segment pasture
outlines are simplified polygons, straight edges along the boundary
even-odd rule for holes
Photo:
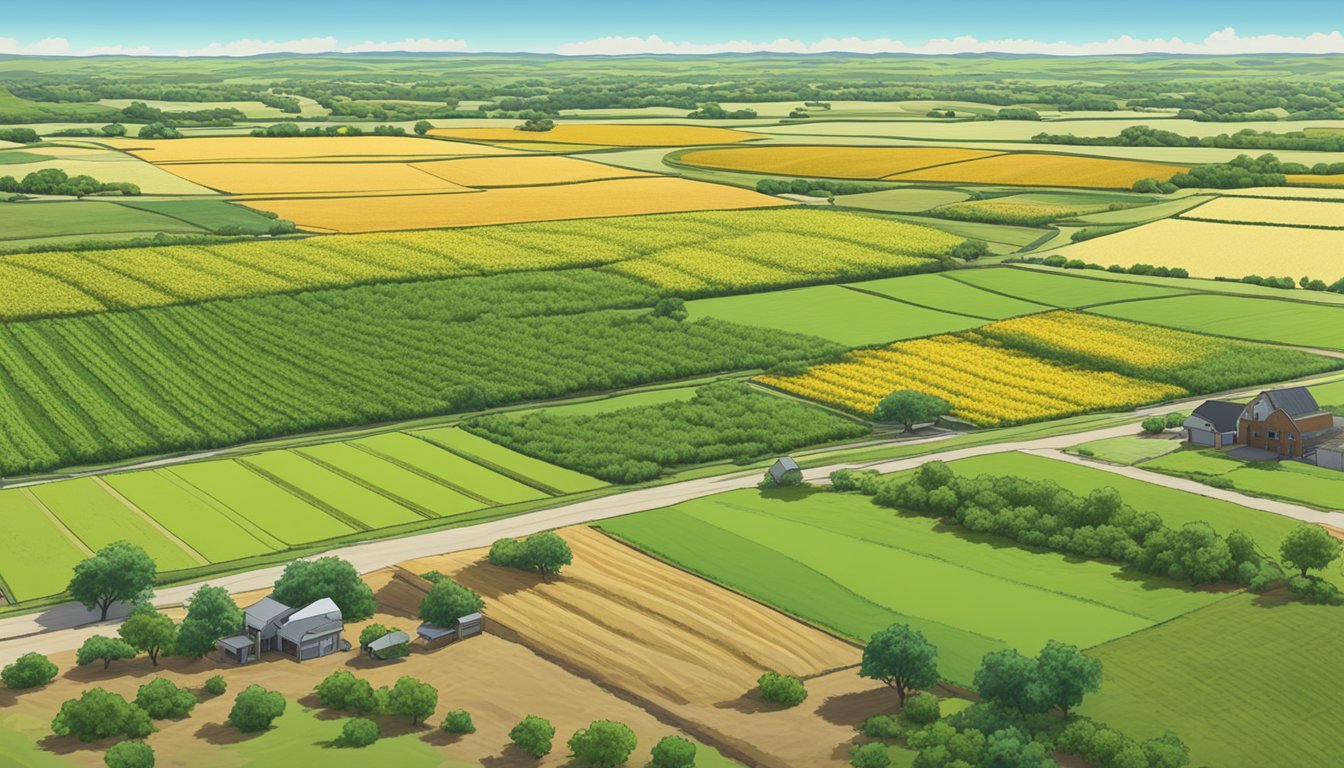
[[[67,238],[73,236],[87,236],[92,239],[104,234],[138,234],[150,237],[159,232],[172,233],[204,233],[204,229],[192,223],[148,210],[126,207],[110,201],[78,200],[49,202],[28,201],[0,205],[0,241],[39,241],[45,238]]]
[[[1246,462],[1218,451],[1184,449],[1139,463],[1140,468],[1189,475],[1220,476],[1232,481],[1236,490],[1253,495],[1282,499],[1324,509],[1344,511],[1344,473],[1295,461],[1263,462]]]
[[[922,630],[939,649],[939,670],[944,678],[966,685],[984,653],[1006,647],[1034,653],[1048,639],[1059,639],[1086,647],[1128,634],[1218,600],[1222,596],[1158,580],[1124,578],[1116,566],[1093,561],[1073,562],[1060,555],[1002,546],[993,537],[942,530],[936,520],[877,509],[866,496],[801,489],[776,492],[736,491],[602,522],[599,527],[685,569],[744,592],[799,617],[860,640],[891,623],[904,622]]]
[[[1067,308],[1084,308],[1105,303],[1130,301],[1136,299],[1176,295],[1180,292],[1173,288],[1093,277],[1093,273],[1074,273],[1014,268],[985,268],[987,269],[960,270],[946,275],[947,279],[959,282],[987,291],[999,293],[1025,301]]]
[[[1136,320],[1198,332],[1262,341],[1332,349],[1344,349],[1344,307],[1315,304],[1297,301],[1208,294],[1197,294],[1109,304],[1088,310],[1111,317]],[[1293,295],[1299,291],[1285,291]]]
[[[1181,447],[1182,443],[1173,432],[1156,436],[1144,434],[1129,435],[1086,442],[1069,449],[1070,451],[1112,463],[1129,465],[1164,455]]]
[[[7,584],[6,595],[10,600],[29,600],[64,590],[70,579],[74,565],[93,552],[55,517],[27,490],[0,490],[0,515],[3,519],[5,534],[0,541],[0,583]]]
[[[697,150],[680,155],[676,160],[687,165],[771,175],[820,177],[876,180],[913,170],[989,157],[999,153],[968,149],[819,146],[765,146],[755,147]]]
[[[905,276],[850,284],[851,288],[880,294],[898,300],[911,302],[945,311],[988,319],[998,319],[1049,310],[1050,306],[1009,296],[980,288],[952,277],[952,273],[944,273]]]
[[[911,187],[885,190],[844,196],[839,203],[846,207],[890,213],[919,213],[941,205],[958,202],[967,199],[967,193],[952,189],[940,189]]]
[[[524,144],[529,142],[619,147],[634,147],[675,146],[734,143],[759,138],[757,134],[728,128],[688,125],[618,125],[597,123],[593,124],[561,124],[546,132],[529,132],[507,128],[435,128],[429,134],[433,136],[475,142],[507,142]]]

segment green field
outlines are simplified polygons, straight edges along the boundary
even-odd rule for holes
[[[11,165],[17,165],[54,160],[54,156],[21,150],[5,150],[0,152],[0,166]],[[1,175],[7,175],[15,173],[23,173],[25,169],[6,169],[6,173]]]
[[[546,407],[545,410],[556,415],[592,415],[632,407],[690,400],[695,394],[698,383],[704,383],[715,379],[709,379],[701,381],[666,386]],[[512,417],[519,418],[542,409],[519,409],[506,412]]]
[[[329,443],[298,449],[299,453],[316,459],[338,471],[373,484],[392,496],[403,499],[416,507],[438,516],[450,516],[481,508],[484,504],[441,482],[420,475],[346,443]]]
[[[1314,466],[1296,461],[1247,462],[1215,450],[1189,448],[1141,463],[1140,468],[1184,474],[1198,474],[1222,476],[1232,481],[1236,490],[1253,495],[1277,498],[1325,509],[1344,510],[1344,472]]]
[[[370,528],[385,527],[420,519],[413,511],[362,485],[332,472],[296,452],[281,450],[247,457],[238,461],[250,469],[259,470],[274,477],[277,485],[288,485],[316,506],[334,510]]]
[[[266,233],[274,221],[254,210],[220,200],[157,200],[147,201],[128,199],[118,200],[116,204],[158,214],[212,231],[229,226],[237,227],[244,232]]]
[[[984,269],[959,270],[946,276],[970,285],[1025,300],[1057,307],[1075,308],[1110,302],[1128,301],[1134,299],[1173,295],[1178,292],[1172,289],[1156,286],[1024,269],[1010,268],[988,268]]]
[[[985,652],[1008,646],[1035,653],[1051,637],[1089,646],[1174,617],[1221,598],[1217,593],[1189,589],[1164,580],[1132,578],[1113,565],[1005,546],[1001,539],[944,530],[934,519],[893,513],[873,506],[868,497],[803,490],[771,495],[752,490],[737,491],[603,522],[600,527],[687,569],[726,584],[808,620],[860,639],[897,620],[920,627],[939,648],[940,669],[946,678],[967,684]]]
[[[453,427],[417,431],[412,434],[470,460],[542,490],[560,493],[576,493],[601,487],[606,484],[601,481],[584,475],[511,450],[478,436]]]
[[[95,478],[80,478],[37,486],[32,489],[35,496],[90,549],[96,550],[121,539],[134,541],[152,557],[163,572],[189,568],[203,564],[156,528],[137,511],[130,509],[106,491]]]
[[[837,286],[827,285],[783,291],[749,294],[692,301],[686,305],[692,317],[711,317],[731,322],[817,336],[849,346],[863,346],[965,329],[981,324],[982,320],[965,315],[938,311]],[[919,294],[913,294],[909,300],[920,303]]]
[[[1310,387],[1309,389],[1322,407],[1344,410],[1344,380]]]
[[[112,487],[182,540],[213,562],[223,562],[281,549],[285,545],[233,512],[164,469],[111,475],[105,479]]]
[[[855,283],[852,287],[947,310],[992,319],[999,319],[1048,310],[1048,306],[1007,296],[978,288],[945,273],[901,277]],[[960,276],[967,273],[959,271],[953,274]]]
[[[1100,314],[1218,335],[1332,349],[1344,349],[1344,308],[1293,301],[1214,295],[1192,295],[1109,305],[1090,310]]]
[[[464,489],[471,494],[482,497],[497,505],[515,503],[540,498],[547,495],[537,489],[475,463],[426,441],[405,433],[389,433],[355,441],[351,444],[407,465]]]
[[[1098,459],[1118,464],[1130,465],[1142,461],[1160,456],[1180,448],[1182,443],[1168,435],[1153,437],[1141,434],[1092,441],[1078,445],[1070,449]]]
[[[33,501],[28,490],[6,490],[0,492],[0,518],[3,522],[4,535],[0,537],[0,576],[8,586],[7,595],[10,599],[27,600],[62,591],[70,580],[73,566],[88,555],[76,546],[46,515]]]
[[[1134,738],[1147,738],[1174,731],[1191,749],[1192,764],[1214,766],[1256,766],[1291,765],[1295,768],[1338,768],[1342,754],[1337,723],[1339,692],[1344,686],[1344,669],[1329,654],[1344,633],[1344,608],[1307,605],[1275,595],[1261,597],[1242,593],[1159,626],[1090,650],[1105,666],[1101,691],[1084,702],[1079,711],[1119,729]]]
[[[85,235],[92,236],[104,233],[140,233],[151,236],[158,232],[173,233],[203,233],[203,229],[191,223],[152,212],[108,202],[83,200],[52,202],[25,202],[0,205],[0,240],[26,240],[60,236]]]
[[[843,196],[837,200],[837,204],[846,207],[889,213],[919,213],[941,205],[959,202],[970,197],[967,193],[953,189],[913,188],[891,189]]]
[[[350,533],[353,529],[320,509],[273,484],[260,475],[233,461],[225,460],[184,465],[170,470],[176,475],[286,543],[291,545],[320,540]]]

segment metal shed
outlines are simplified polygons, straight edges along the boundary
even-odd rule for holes
[[[376,656],[383,651],[396,646],[410,643],[410,637],[406,632],[400,631],[394,631],[374,640],[367,645],[366,648],[370,656]]]
[[[792,471],[799,471],[800,467],[792,457],[785,456],[778,459],[768,470],[770,476],[774,483],[778,484],[786,473]]]

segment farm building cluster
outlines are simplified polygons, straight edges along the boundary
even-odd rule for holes
[[[1303,386],[1263,391],[1247,404],[1216,400],[1209,400],[1197,407],[1183,424],[1187,440],[1192,444],[1222,449],[1237,446],[1248,446],[1274,455],[1279,458],[1299,459],[1323,467],[1344,470],[1344,420],[1321,408],[1309,390]]]

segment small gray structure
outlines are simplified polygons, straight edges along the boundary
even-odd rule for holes
[[[780,458],[769,468],[768,472],[772,480],[775,484],[779,484],[786,473],[792,471],[801,471],[800,467],[793,458],[786,456]]]
[[[483,616],[479,613],[473,613],[457,619],[451,627],[443,627],[425,623],[420,625],[417,629],[417,636],[428,643],[432,643],[444,640],[455,641],[481,634],[483,630]]]
[[[1237,443],[1238,422],[1245,408],[1243,404],[1216,400],[1209,400],[1198,406],[1184,422],[1183,426],[1187,433],[1187,440],[1193,444],[1220,448]]]
[[[380,653],[388,649],[399,645],[408,644],[410,641],[410,637],[406,632],[400,631],[394,631],[372,641],[365,646],[365,648],[369,656],[376,656]]]
[[[292,608],[268,596],[244,610],[244,633],[219,640],[218,645],[225,661],[244,664],[257,659],[266,651],[281,651],[301,661],[328,655],[337,651],[350,650],[350,645],[343,638],[343,618],[339,608],[330,598],[324,598],[299,609]]]

